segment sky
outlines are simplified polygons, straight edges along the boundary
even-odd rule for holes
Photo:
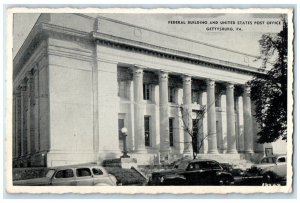
[[[113,14],[104,13],[100,14],[87,14],[94,17],[99,15],[143,27],[178,36],[187,38],[209,44],[253,55],[259,55],[260,51],[259,40],[264,33],[271,32],[279,32],[278,25],[277,27],[248,25],[239,25],[244,30],[237,32],[216,32],[206,31],[206,27],[221,27],[220,22],[229,22],[234,20],[246,21],[264,20],[273,19],[278,20],[280,16],[271,14],[267,16],[262,14],[204,14],[159,14],[134,14],[130,13],[122,14]],[[21,14],[14,14],[13,39],[13,55],[14,57],[26,38],[36,21],[40,13],[33,13],[29,14],[23,13]],[[193,25],[171,24],[167,23],[170,21],[218,21],[220,25]],[[221,26],[233,26],[237,27],[238,25],[223,25]]]

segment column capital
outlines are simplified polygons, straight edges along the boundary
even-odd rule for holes
[[[183,81],[183,82],[187,84],[190,83],[191,83],[192,79],[190,75],[183,75],[181,76]]]
[[[226,83],[226,89],[234,89],[235,87],[233,83],[228,83],[230,82]]]
[[[246,84],[244,87],[244,93],[246,96],[250,96],[251,90],[251,86],[250,86]]]
[[[159,71],[159,77],[160,81],[166,81],[167,80],[169,76],[169,72],[165,71]]]
[[[215,80],[209,79],[207,79],[206,82],[207,83],[207,87],[215,87]]]
[[[143,69],[139,67],[135,66],[131,66],[133,67],[130,67],[133,73],[133,76],[136,77],[142,77],[143,75]]]
[[[18,88],[21,92],[26,91],[27,87],[27,84],[24,82],[22,82],[18,87]]]

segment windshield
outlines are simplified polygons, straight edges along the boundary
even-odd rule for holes
[[[176,169],[186,169],[187,166],[189,162],[184,161],[182,162],[176,163],[173,168]]]
[[[54,169],[50,169],[46,175],[46,177],[50,179],[51,177],[52,179],[52,177],[55,172],[55,170]]]

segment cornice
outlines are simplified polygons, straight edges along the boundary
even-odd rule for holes
[[[141,42],[118,37],[106,34],[96,32],[92,32],[91,35],[95,40],[98,44],[102,44],[102,45],[124,50],[132,52],[136,52],[144,54],[151,55],[156,57],[174,60],[187,63],[206,66],[214,68],[226,70],[231,71],[238,72],[251,75],[264,74],[258,68],[230,62],[216,59],[194,54],[189,53],[173,49],[158,46]]]
[[[160,58],[187,63],[198,65],[202,65],[208,67],[251,75],[265,74],[257,68],[244,65],[198,55],[182,51],[159,46],[142,42],[131,40],[97,32],[86,32],[46,23],[40,23],[33,28],[14,59],[14,79],[23,66],[31,57],[31,56],[42,41],[46,40],[50,37],[73,41],[89,43],[95,42],[102,45],[131,52],[145,54]],[[48,53],[48,48],[45,49]]]

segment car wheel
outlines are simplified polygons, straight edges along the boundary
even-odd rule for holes
[[[263,184],[266,185],[273,185],[275,183],[274,176],[272,173],[265,173],[263,176]]]
[[[224,176],[220,178],[219,181],[219,185],[230,185],[231,181],[229,177],[225,176]]]

